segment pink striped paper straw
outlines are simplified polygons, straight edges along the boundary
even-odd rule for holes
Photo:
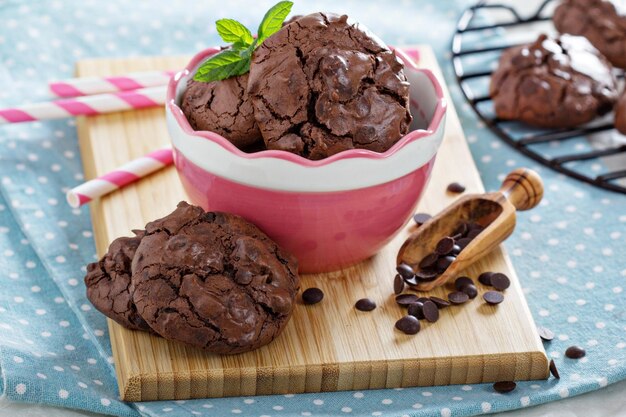
[[[123,76],[97,77],[85,77],[56,81],[49,83],[49,90],[56,96],[65,98],[107,93],[136,90],[146,88],[166,85],[175,71],[150,71],[144,72],[133,73]]]
[[[166,86],[161,86],[129,91],[56,100],[49,102],[29,104],[12,108],[0,109],[0,124],[9,123],[14,123],[63,118],[75,116],[88,116],[163,105],[165,101]]]
[[[121,166],[117,169],[101,176],[88,181],[68,191],[66,195],[66,199],[69,205],[73,208],[79,207],[93,200],[101,197],[115,190],[119,189],[140,179],[173,163],[173,153],[171,148],[167,147],[151,152],[144,156],[131,161]]]

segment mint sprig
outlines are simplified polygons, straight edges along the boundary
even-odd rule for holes
[[[253,51],[266,39],[276,32],[281,29],[283,22],[290,12],[293,5],[292,1],[281,1],[267,11],[257,31],[257,39],[253,38],[251,31],[238,21],[231,19],[221,19],[216,22],[217,32],[224,41],[231,44],[230,48],[213,55],[200,66],[193,77],[194,81],[207,82],[217,81],[244,74],[248,72]]]

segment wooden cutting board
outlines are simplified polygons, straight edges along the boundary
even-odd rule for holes
[[[394,301],[392,286],[397,250],[413,228],[410,223],[385,249],[371,259],[348,269],[327,274],[302,276],[302,288],[317,286],[327,295],[321,304],[311,306],[297,305],[293,317],[282,335],[269,345],[255,351],[239,355],[219,356],[140,332],[130,331],[109,320],[109,328],[120,392],[122,400],[137,401],[293,393],[455,384],[548,378],[548,362],[514,270],[506,253],[500,248],[466,272],[471,278],[486,270],[505,272],[512,280],[504,302],[496,307],[487,306],[479,296],[467,305],[445,309],[437,323],[425,324],[418,335],[408,336],[394,330],[394,323],[405,313]],[[163,109],[148,109],[79,119],[78,125],[80,145],[86,177],[93,178],[169,142]],[[170,212],[186,196],[172,167],[90,204],[97,249],[102,256],[110,241]],[[484,192],[483,186],[469,150],[452,102],[448,100],[447,131],[427,190],[418,210],[435,213],[456,199],[444,191],[449,182],[458,181],[466,185],[469,192]],[[142,58],[83,60],[76,65],[78,76],[97,76],[123,74],[140,71],[183,68],[189,57]],[[428,47],[419,47],[419,65],[433,69],[439,79],[444,80],[432,52]],[[356,300],[366,296],[375,300],[379,308],[369,313],[357,312],[353,306]],[[430,293],[444,298],[451,288],[438,288]]]

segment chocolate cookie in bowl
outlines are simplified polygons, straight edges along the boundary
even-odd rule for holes
[[[502,54],[498,67],[491,78],[490,93],[494,103],[496,115],[501,119],[521,121],[530,125],[547,128],[566,128],[586,123],[609,112],[617,99],[617,83],[610,63],[583,37],[564,35],[553,38],[541,35],[532,43],[507,49]]]
[[[296,260],[281,249],[260,230],[239,216],[216,212],[205,212],[200,208],[181,202],[175,211],[163,218],[147,224],[145,236],[137,249],[132,265],[133,300],[138,312],[153,330],[164,338],[185,343],[215,353],[239,353],[255,349],[269,343],[281,333],[290,318],[299,286]]]
[[[555,27],[562,33],[584,36],[615,66],[621,68],[626,68],[626,8],[623,1],[615,0],[564,0],[555,10],[553,20]]]
[[[385,152],[407,133],[412,119],[409,110],[409,87],[402,64],[391,50],[361,26],[350,21],[348,17],[327,13],[314,13],[295,20],[267,39],[255,51],[251,62],[248,89],[253,105],[255,117],[267,148],[291,152],[313,160],[321,159],[348,149],[366,149],[377,152]]]
[[[251,102],[247,94],[248,73],[242,75],[208,83],[190,80],[181,101],[181,108],[194,130],[215,132],[223,136],[241,150],[247,150],[262,143],[260,132],[255,121]]]

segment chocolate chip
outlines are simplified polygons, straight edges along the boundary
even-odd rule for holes
[[[466,188],[462,184],[455,182],[451,183],[447,186],[447,191],[453,193],[460,193],[464,192]]]
[[[355,308],[360,311],[371,311],[375,309],[376,307],[376,303],[372,300],[368,298],[364,298],[359,300],[355,303]]]
[[[450,237],[443,237],[437,244],[435,250],[436,253],[441,256],[449,254],[452,250],[454,246],[455,242],[453,241],[455,240]]]
[[[467,238],[471,240],[477,237],[482,231],[483,230],[475,229],[471,229],[466,236]]]
[[[420,226],[425,223],[433,217],[430,214],[426,213],[418,213],[413,216],[413,219],[418,226]]]
[[[412,294],[400,294],[395,297],[396,303],[402,306],[408,306],[413,303],[417,302],[418,298],[416,295]]]
[[[423,303],[427,301],[430,301],[430,298],[428,297],[418,297],[417,302],[419,302]]]
[[[312,287],[305,290],[302,294],[302,301],[306,304],[315,304],[323,300],[324,294],[319,288]]]
[[[566,349],[565,354],[568,358],[573,359],[579,359],[585,356],[586,355],[586,351],[581,347],[577,346],[571,346]]]
[[[421,281],[426,282],[431,281],[437,278],[438,274],[436,271],[432,270],[421,270],[416,272],[416,276],[420,282]]]
[[[472,241],[472,239],[467,237],[464,237],[457,240],[456,241],[456,245],[458,245],[460,247],[461,251]]]
[[[501,273],[496,273],[492,275],[491,280],[491,286],[492,286],[498,290],[502,291],[507,289],[510,285],[510,281],[509,279],[505,274]]]
[[[500,381],[493,384],[493,386],[494,390],[500,393],[507,393],[513,391],[516,387],[516,383],[513,381]]]
[[[541,326],[537,326],[537,330],[539,335],[541,339],[545,341],[549,341],[553,340],[555,336],[553,332],[549,329]]]
[[[407,315],[398,320],[395,324],[396,329],[401,331],[406,334],[413,335],[418,333],[420,329],[420,323],[418,319],[411,315]]]
[[[447,256],[441,257],[438,260],[436,266],[438,271],[443,272],[445,271],[456,258],[454,256],[448,255]]]
[[[449,306],[450,306],[450,302],[441,298],[433,296],[431,296],[430,299],[432,302],[436,304],[439,309],[445,308]]]
[[[501,303],[504,299],[504,297],[502,293],[495,291],[488,291],[483,294],[483,299],[489,304],[495,305]]]
[[[394,279],[394,292],[395,294],[399,294],[403,291],[405,284],[403,278],[398,274],[397,273]]]
[[[560,376],[554,361],[555,360],[551,359],[549,364],[549,368],[550,372],[556,379],[560,379]]]
[[[491,279],[494,274],[493,272],[484,272],[479,275],[478,280],[481,284],[488,286],[491,286]]]
[[[423,305],[422,309],[424,318],[429,322],[433,323],[437,321],[439,318],[439,310],[436,304],[429,300],[423,303]]]
[[[403,277],[401,278],[408,279],[412,278],[416,275],[412,267],[404,263],[400,263],[396,268],[397,272]]]
[[[455,256],[457,256],[462,250],[462,249],[458,244],[454,244],[452,249],[450,253],[451,254]]]
[[[454,283],[455,289],[459,291],[460,291],[467,285],[474,285],[474,281],[471,278],[464,276],[457,278]]]
[[[439,257],[436,253],[431,253],[422,258],[422,259],[419,264],[420,269],[426,269],[431,267],[436,264],[437,261]]]
[[[416,276],[414,276],[409,279],[404,279],[405,284],[406,284],[412,287],[416,286],[418,282]]]
[[[468,227],[469,231],[475,230],[479,230],[480,231],[484,230],[484,227],[481,225],[477,223],[473,222],[469,223],[468,222]]]
[[[448,300],[453,304],[462,304],[468,301],[469,300],[469,296],[463,292],[457,291],[449,294],[448,295]]]
[[[468,295],[469,298],[472,299],[476,298],[477,294],[478,296],[478,291],[475,285],[471,284],[467,284],[469,285],[465,285],[461,290],[463,292]]]
[[[407,312],[409,316],[410,315],[415,317],[418,319],[424,319],[423,307],[423,303],[418,301],[409,305]]]

